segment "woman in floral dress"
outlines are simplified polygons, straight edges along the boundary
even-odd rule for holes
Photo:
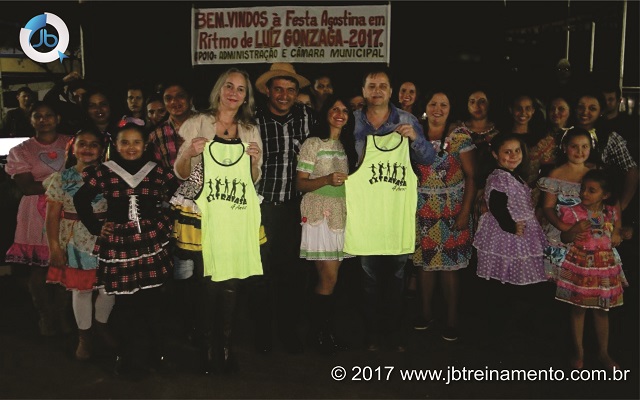
[[[427,329],[431,325],[433,317],[431,304],[437,277],[439,275],[447,306],[447,322],[441,336],[446,340],[452,341],[457,339],[457,310],[459,285],[456,270],[467,267],[472,253],[472,208],[476,193],[474,178],[475,158],[475,147],[469,135],[460,131],[450,132],[449,121],[451,98],[446,92],[438,91],[427,96],[425,135],[438,153],[432,165],[417,165],[419,178],[417,224],[419,246],[413,257],[414,265],[420,267],[419,278],[422,295],[422,316],[413,327],[419,330]]]

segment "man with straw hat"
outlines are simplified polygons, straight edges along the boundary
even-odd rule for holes
[[[263,143],[263,155],[262,178],[257,187],[258,193],[264,197],[261,207],[262,219],[268,242],[262,246],[264,277],[255,278],[256,285],[251,291],[253,297],[252,302],[257,326],[255,340],[256,350],[268,353],[271,349],[271,308],[269,302],[272,291],[275,299],[276,323],[279,337],[285,350],[291,353],[301,353],[303,348],[296,326],[301,311],[304,295],[306,269],[302,267],[299,255],[301,233],[300,194],[296,190],[294,182],[296,171],[297,158],[301,144],[306,139],[317,120],[310,107],[296,102],[299,89],[309,86],[309,80],[298,74],[290,63],[273,63],[268,71],[261,75],[255,82],[256,89],[267,96],[267,104],[257,110],[256,119]]]

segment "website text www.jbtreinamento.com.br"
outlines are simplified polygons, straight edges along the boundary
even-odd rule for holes
[[[601,369],[565,371],[551,367],[547,369],[497,369],[486,367],[482,369],[473,369],[462,367],[449,366],[445,369],[402,369],[391,366],[354,366],[347,368],[340,366],[336,366],[331,369],[331,378],[337,381],[347,380],[356,381],[387,381],[399,379],[403,381],[426,381],[443,382],[448,385],[455,382],[484,381],[514,381],[518,382],[527,381],[626,381],[630,370],[614,368],[610,371]]]

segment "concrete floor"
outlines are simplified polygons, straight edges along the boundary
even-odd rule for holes
[[[404,354],[385,349],[378,352],[368,352],[362,342],[362,321],[358,307],[358,284],[361,274],[355,259],[343,265],[337,293],[339,298],[338,332],[353,345],[350,350],[333,356],[322,356],[308,346],[303,354],[289,355],[277,345],[270,354],[256,354],[251,345],[246,301],[240,300],[234,347],[238,362],[238,371],[231,375],[201,376],[197,370],[197,351],[181,338],[176,310],[171,309],[166,313],[169,336],[168,357],[176,366],[176,371],[168,374],[152,374],[139,381],[114,377],[110,372],[113,358],[103,348],[88,362],[77,362],[73,357],[77,336],[73,335],[43,338],[37,334],[37,320],[25,283],[25,274],[18,271],[0,278],[0,398],[146,398],[407,398],[635,398],[639,398],[638,269],[637,245],[631,244],[626,268],[631,287],[625,291],[625,305],[610,312],[611,330],[611,355],[629,372],[625,381],[458,381],[403,381],[400,374],[401,369],[441,369],[445,375],[448,368],[541,370],[558,369],[569,375],[567,361],[569,354],[568,305],[547,299],[542,302],[544,316],[536,334],[510,325],[509,341],[499,353],[487,345],[486,305],[483,301],[487,283],[476,277],[474,266],[460,272],[461,290],[460,340],[446,343],[441,337],[438,324],[427,331],[414,331],[409,322],[417,307],[417,299],[406,300],[408,350]],[[591,319],[587,318],[585,329],[586,360],[585,370],[603,368],[595,359],[596,342]],[[346,379],[339,381],[332,379],[331,372],[336,365],[346,368]],[[552,293],[552,286],[547,286],[541,292]],[[437,310],[442,310],[442,301],[438,300]],[[362,371],[359,380],[355,380],[358,369]]]

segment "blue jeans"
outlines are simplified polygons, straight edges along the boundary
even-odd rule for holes
[[[189,278],[193,275],[195,267],[194,264],[194,260],[190,259],[181,259],[175,256],[174,257],[174,279],[179,280],[184,280]]]
[[[365,256],[360,257],[362,267],[364,271],[364,315],[367,335],[385,333],[392,333],[400,331],[403,312],[403,301],[404,267],[408,258],[408,254],[403,255]]]
[[[187,255],[180,255],[182,256],[175,255],[173,256],[174,264],[174,271],[173,276],[175,280],[184,280],[194,276],[201,279],[204,275],[204,267],[202,253],[194,251]],[[189,257],[187,258],[180,258],[182,257]]]

